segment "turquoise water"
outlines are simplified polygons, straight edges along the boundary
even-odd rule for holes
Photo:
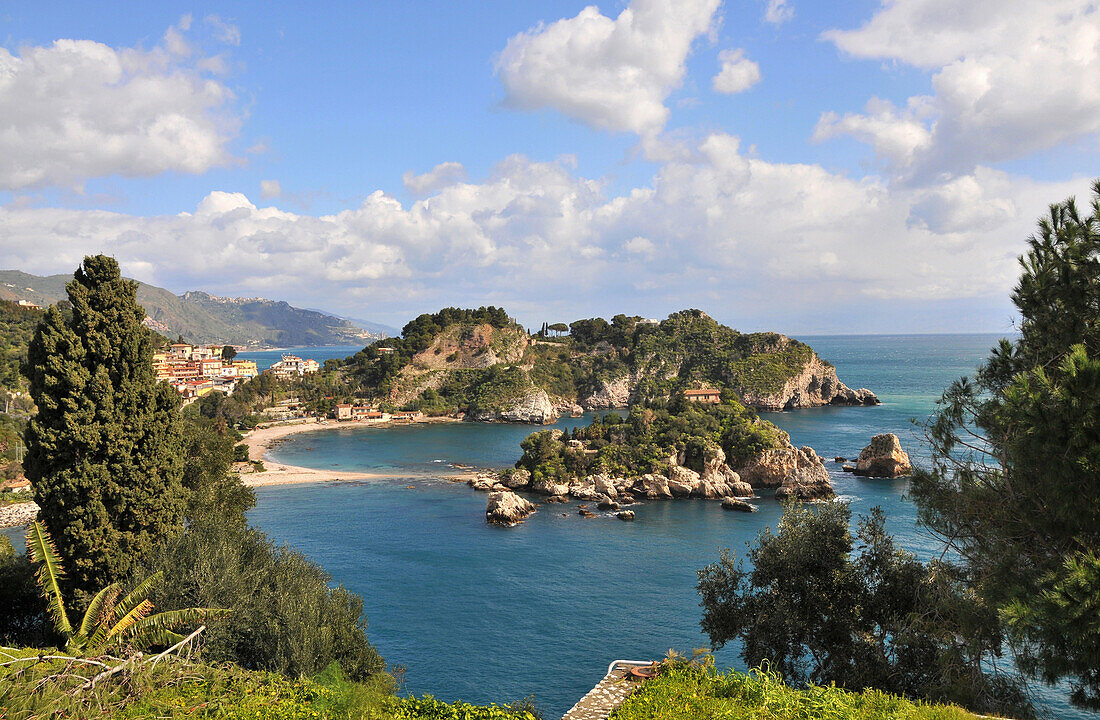
[[[322,364],[328,359],[342,359],[354,354],[364,347],[361,345],[343,345],[339,346],[293,347],[284,349],[257,351],[246,351],[238,353],[237,358],[239,359],[255,361],[259,370],[264,370],[280,360],[283,354],[292,354],[307,359],[312,359]]]
[[[546,505],[521,525],[505,530],[484,523],[485,495],[439,479],[455,463],[504,468],[519,456],[518,442],[533,429],[527,426],[455,424],[376,428],[350,428],[295,436],[272,450],[275,460],[310,467],[386,471],[403,477],[367,482],[261,488],[251,520],[279,540],[300,549],[365,599],[371,638],[389,662],[406,665],[406,691],[474,702],[509,701],[531,694],[549,718],[559,716],[600,678],[611,660],[659,658],[671,647],[684,652],[707,644],[700,629],[696,570],[717,559],[721,547],[741,551],[766,526],[775,524],[782,510],[773,498],[760,498],[756,515],[724,512],[716,502],[684,501],[639,504],[634,524],[608,518],[582,519],[575,505]],[[798,445],[809,444],[825,457],[856,455],[875,433],[896,432],[916,459],[925,455],[919,427],[948,383],[974,369],[997,339],[994,335],[802,337],[831,362],[847,385],[874,389],[884,404],[870,408],[827,408],[768,414]],[[837,492],[859,513],[878,505],[887,512],[890,529],[904,546],[925,558],[937,553],[936,543],[915,525],[915,508],[905,500],[906,481],[856,479],[828,462]],[[1048,691],[1043,696],[1060,718],[1075,714]],[[742,667],[733,647],[717,653],[719,665]],[[566,418],[556,426],[569,427],[586,420]]]

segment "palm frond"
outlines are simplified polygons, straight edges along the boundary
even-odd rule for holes
[[[108,642],[121,638],[139,621],[151,613],[153,606],[152,602],[145,600],[140,603],[108,629],[104,631],[107,626],[102,626],[93,637],[88,646],[91,649],[95,650],[100,648]]]
[[[143,602],[147,600],[150,593],[163,579],[164,575],[163,570],[152,575],[138,585],[130,592],[116,605],[115,612],[115,618],[121,618],[129,614],[132,610]]]
[[[28,552],[32,560],[39,566],[35,578],[47,602],[50,615],[58,632],[68,637],[72,634],[72,628],[66,613],[60,583],[64,576],[64,571],[58,553],[52,539],[42,523],[35,521],[28,526],[26,537]]]
[[[150,646],[171,644],[184,638],[171,630],[174,628],[186,625],[196,625],[209,619],[223,617],[231,613],[231,610],[214,608],[187,608],[178,610],[164,612],[144,618],[134,625],[132,632],[136,646]]]
[[[106,616],[113,613],[114,603],[120,591],[119,583],[112,583],[101,590],[93,597],[85,613],[77,634],[85,639],[89,637],[99,625],[105,624]]]

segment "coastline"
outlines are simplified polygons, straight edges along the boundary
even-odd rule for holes
[[[348,480],[362,480],[407,477],[408,473],[369,473],[340,470],[323,470],[291,465],[272,461],[267,453],[279,439],[300,433],[334,429],[342,427],[389,427],[405,424],[391,421],[366,424],[351,422],[342,423],[334,420],[309,418],[255,429],[243,437],[242,443],[246,445],[250,461],[262,461],[267,469],[263,472],[244,472],[240,474],[242,482],[249,487],[257,487]],[[418,422],[440,423],[445,422],[462,422],[453,418],[426,418]]]

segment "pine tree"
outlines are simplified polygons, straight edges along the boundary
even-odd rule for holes
[[[136,283],[122,278],[115,259],[101,255],[86,258],[67,287],[72,312],[63,314],[56,306],[49,308],[29,347],[27,369],[31,395],[39,410],[26,429],[26,472],[41,510],[40,517],[56,541],[69,569],[69,582],[81,605],[100,587],[120,579],[147,560],[155,544],[181,527],[186,494],[181,483],[182,468],[178,394],[167,384],[156,382],[152,367],[152,338],[142,323],[145,311],[136,303]]]
[[[1100,605],[1100,572],[1095,553],[1100,544],[1100,181],[1096,181],[1090,215],[1082,214],[1072,199],[1053,206],[1029,242],[1029,253],[1020,259],[1022,275],[1012,299],[1022,315],[1021,336],[1016,341],[1003,340],[973,379],[964,378],[950,387],[928,429],[935,457],[932,471],[915,475],[911,489],[923,522],[939,534],[960,557],[974,589],[987,603],[1000,610],[1022,669],[1051,683],[1066,678],[1074,685],[1074,703],[1100,710],[1100,627],[1095,614]]]

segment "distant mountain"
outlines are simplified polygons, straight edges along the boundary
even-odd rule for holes
[[[395,327],[376,322],[338,315],[334,316],[348,321],[360,328],[377,336],[386,337],[395,337],[400,336],[400,329]],[[307,308],[316,312],[325,312],[316,308]]]
[[[176,295],[167,290],[139,282],[137,298],[147,313],[146,324],[167,337],[181,336],[191,342],[277,347],[366,344],[382,336],[382,332],[367,330],[350,321],[323,312],[293,307],[286,302],[257,298],[224,298],[197,291]],[[64,274],[43,277],[10,270],[0,272],[0,300],[24,300],[45,306],[66,298],[65,285],[73,276]]]

